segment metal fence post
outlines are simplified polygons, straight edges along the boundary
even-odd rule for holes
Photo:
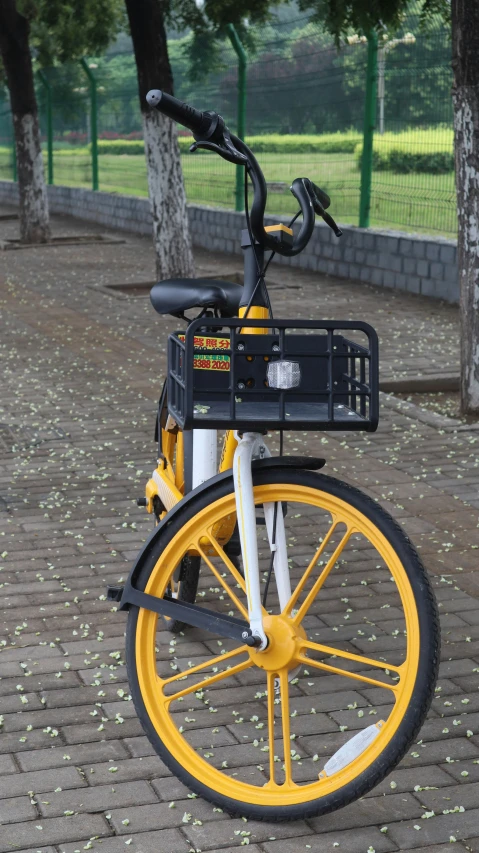
[[[48,184],[52,186],[54,182],[53,171],[53,126],[52,103],[52,96],[51,87],[47,77],[43,70],[39,70],[38,75],[41,82],[44,87],[46,95],[47,115],[47,149],[48,171]]]
[[[96,79],[92,71],[85,58],[81,58],[81,64],[89,80],[90,86],[90,127],[91,143],[92,165],[92,190],[99,190],[98,169],[98,141],[97,118],[97,90]]]
[[[244,139],[245,131],[246,99],[246,76],[247,56],[242,43],[233,24],[228,24],[227,29],[229,38],[238,58],[238,87],[237,110],[237,134],[240,139]],[[244,208],[244,185],[245,171],[244,166],[236,165],[235,210],[241,212]]]
[[[365,228],[369,227],[370,221],[371,191],[373,164],[373,144],[376,114],[378,58],[378,38],[376,32],[371,32],[368,36],[367,70],[364,115],[363,143],[361,165],[360,209],[359,214],[359,226]]]

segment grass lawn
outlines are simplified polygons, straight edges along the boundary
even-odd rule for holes
[[[457,227],[454,181],[453,173],[439,175],[427,174],[398,174],[382,171],[373,173],[371,220],[372,226],[455,236]],[[326,190],[332,198],[331,213],[339,222],[358,224],[360,177],[352,154],[303,153],[299,154],[263,153],[258,158],[270,187],[267,209],[269,213],[292,215],[297,211],[297,205],[288,188],[294,178],[308,176]],[[189,202],[234,208],[235,167],[215,155],[206,153],[181,156]],[[146,167],[143,155],[104,155],[99,158],[100,190],[143,196],[147,195]],[[91,165],[87,155],[54,156],[54,183],[87,188],[91,187]],[[0,177],[11,177],[11,169],[0,155]]]

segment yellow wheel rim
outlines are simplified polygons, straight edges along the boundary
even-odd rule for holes
[[[356,779],[376,760],[393,738],[407,711],[416,682],[420,650],[420,630],[415,598],[404,568],[392,545],[370,519],[342,499],[317,489],[285,483],[256,486],[254,491],[256,505],[277,501],[310,505],[327,511],[333,517],[330,532],[326,535],[295,589],[285,611],[278,617],[265,617],[265,628],[274,639],[273,648],[264,654],[241,647],[167,678],[160,678],[157,671],[155,640],[158,616],[152,612],[141,609],[138,614],[135,652],[138,683],[151,724],[175,760],[194,778],[213,791],[237,801],[266,807],[294,805],[325,797]],[[274,728],[274,705],[275,687],[281,691],[281,723],[283,743],[289,743],[290,731],[288,670],[294,665],[302,664],[390,690],[395,703],[388,718],[371,744],[350,763],[338,772],[304,784],[294,782],[288,750],[284,750],[284,779],[280,785],[275,781],[274,748],[265,759],[265,766],[269,761],[269,780],[262,787],[233,778],[214,767],[190,745],[180,732],[169,711],[172,702],[233,676],[252,666],[260,666],[266,677],[268,733],[272,742],[278,735]],[[399,665],[392,665],[382,660],[343,651],[336,647],[308,641],[301,623],[311,603],[317,596],[351,536],[358,533],[364,535],[384,561],[394,581],[402,603],[406,632],[406,659]],[[202,548],[201,542],[212,541],[212,530],[220,518],[235,511],[233,493],[206,507],[187,523],[167,545],[152,571],[145,592],[162,598],[166,589],[172,566],[178,563],[178,555],[196,547],[243,617],[247,619],[245,607]],[[312,651],[333,653],[342,659],[393,672],[396,679],[389,684],[330,663],[315,661],[307,654]],[[299,596],[332,535],[339,524],[346,525],[346,532],[300,605]],[[188,686],[188,676],[243,654],[244,661],[231,664],[230,668]],[[233,565],[228,564],[232,579],[244,589],[244,580]]]

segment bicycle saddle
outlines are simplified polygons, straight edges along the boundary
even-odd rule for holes
[[[175,316],[181,315],[188,309],[198,307],[218,309],[223,317],[231,317],[237,314],[240,300],[243,290],[241,285],[229,281],[200,278],[198,279],[175,279],[160,281],[153,286],[150,292],[150,300],[155,310],[160,314],[171,314]]]

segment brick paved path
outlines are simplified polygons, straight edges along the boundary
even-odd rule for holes
[[[390,777],[364,799],[326,817],[287,825],[262,824],[230,818],[189,794],[154,755],[132,710],[122,657],[124,620],[104,599],[105,583],[122,580],[152,524],[133,504],[152,466],[154,407],[164,366],[165,334],[177,325],[154,316],[147,300],[110,298],[98,285],[153,279],[155,266],[149,241],[130,237],[122,244],[11,251],[0,254],[0,285],[2,377],[0,452],[0,593],[5,610],[0,651],[0,705],[3,722],[0,739],[0,851],[75,853],[82,850],[182,853],[191,850],[237,850],[246,840],[254,853],[394,851],[416,849],[422,853],[479,851],[479,584],[477,572],[479,485],[477,453],[478,430],[431,417],[420,420],[385,403],[380,429],[374,436],[319,435],[309,451],[327,457],[327,472],[357,484],[387,507],[411,535],[434,579],[442,617],[443,659],[437,695],[420,740]],[[277,315],[360,317],[375,324],[382,338],[383,376],[457,371],[457,309],[415,297],[273,268],[271,294]],[[361,649],[357,628],[386,600],[374,582],[367,589],[349,584],[347,610],[338,616],[339,642]],[[229,715],[242,700],[245,683],[239,681],[236,695],[220,698],[221,717],[213,746],[219,757],[234,756],[239,737]],[[337,687],[327,677],[321,683],[319,722],[323,732],[335,731],[344,719]],[[215,261],[202,253],[198,258],[201,271],[233,272],[241,262],[227,257]],[[56,223],[57,233],[94,233],[100,229],[66,220]],[[350,681],[360,708],[379,701]],[[311,705],[311,697],[299,688],[295,697],[300,715]],[[212,744],[212,729],[195,730],[200,745]],[[290,436],[287,449],[301,451],[304,435]],[[299,749],[310,755],[315,739],[305,737]],[[2,237],[13,235],[15,223],[2,223]],[[354,729],[353,711],[343,711]],[[382,641],[390,629],[380,622]],[[241,734],[252,740],[247,726]]]

